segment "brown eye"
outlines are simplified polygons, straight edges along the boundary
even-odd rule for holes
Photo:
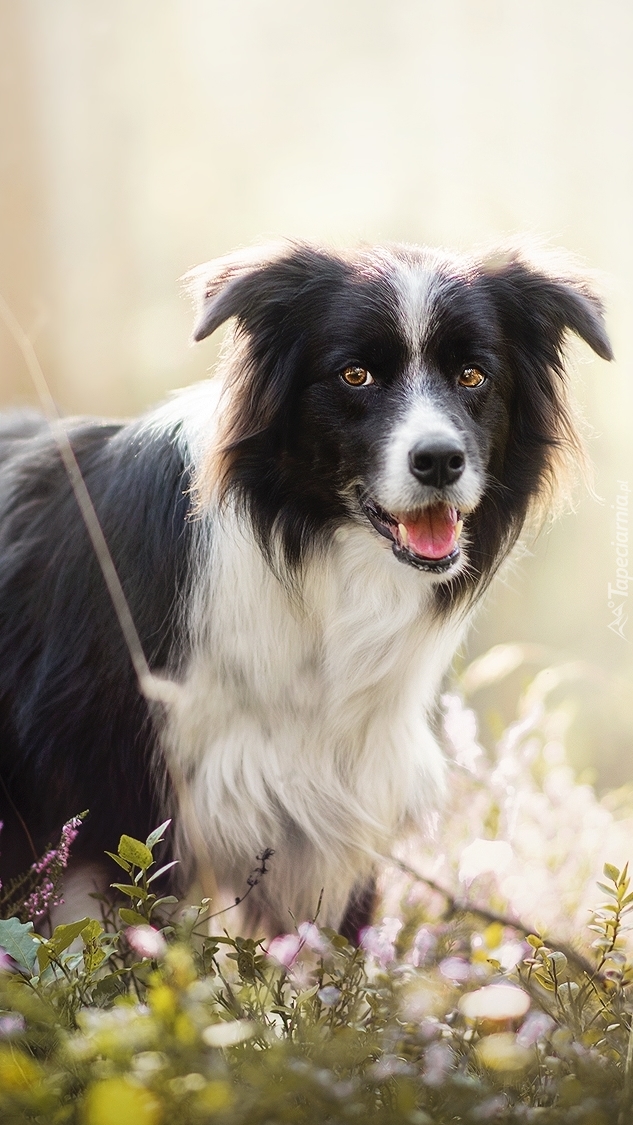
[[[344,369],[341,373],[342,379],[349,385],[355,387],[367,386],[373,384],[374,380],[371,374],[364,368],[356,366],[351,366]]]
[[[481,386],[485,381],[486,376],[477,367],[466,367],[458,377],[458,385],[469,388],[476,388]]]

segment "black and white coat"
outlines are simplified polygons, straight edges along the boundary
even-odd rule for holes
[[[535,507],[546,505],[566,457],[579,449],[567,402],[562,350],[566,330],[577,332],[602,358],[611,358],[599,301],[583,281],[567,270],[533,265],[517,254],[476,259],[402,245],[337,254],[297,243],[223,258],[192,275],[200,300],[197,340],[233,317],[237,325],[218,374],[132,424],[70,419],[66,428],[94,503],[151,667],[180,685],[171,704],[159,712],[143,698],[53,438],[37,416],[6,416],[0,432],[0,802],[3,877],[29,865],[26,825],[37,849],[43,848],[66,818],[85,808],[91,810],[76,844],[75,872],[93,872],[123,831],[142,838],[168,814],[175,817],[180,892],[193,876],[202,845],[222,892],[239,896],[262,848],[275,849],[268,873],[247,900],[247,924],[275,933],[313,914],[322,890],[321,921],[337,926],[396,837],[410,825],[423,825],[443,792],[445,766],[430,726],[438,687],[482,593]],[[432,547],[434,520],[440,522],[446,553]]]

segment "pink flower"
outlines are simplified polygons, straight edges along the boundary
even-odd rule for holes
[[[56,848],[50,850],[30,867],[33,872],[39,874],[46,870],[54,863],[64,868],[67,866],[70,848],[76,837],[82,822],[81,817],[73,817],[63,825],[60,836],[60,840]]]
[[[22,909],[28,918],[36,919],[44,915],[52,908],[60,904],[64,901],[56,891],[54,883],[50,878],[46,877],[40,884],[28,897],[23,904]]]
[[[314,923],[308,922],[299,923],[298,930],[298,934],[302,943],[306,946],[313,952],[320,955],[326,955],[331,949],[331,944]]]
[[[385,968],[395,960],[395,942],[398,934],[403,924],[398,918],[386,917],[380,925],[366,927],[361,932],[361,946],[365,951],[381,968]]]
[[[290,969],[296,959],[302,944],[301,937],[297,934],[283,934],[273,939],[270,944],[267,951],[268,955],[275,960],[286,969]]]
[[[26,1021],[22,1015],[18,1013],[8,1013],[0,1017],[0,1039],[7,1039],[23,1033],[26,1027]]]
[[[554,1028],[555,1024],[554,1019],[544,1012],[534,1011],[529,1014],[519,1030],[516,1037],[516,1041],[519,1046],[526,1048],[533,1046],[540,1039],[547,1035]]]
[[[128,942],[133,950],[142,957],[157,960],[164,956],[167,948],[165,940],[160,932],[150,925],[136,925],[126,929],[125,934]]]

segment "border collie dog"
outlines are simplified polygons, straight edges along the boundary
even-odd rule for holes
[[[401,244],[342,253],[289,243],[223,258],[194,272],[200,304],[194,339],[201,340],[232,317],[236,326],[217,377],[187,390],[136,422],[71,419],[64,424],[96,510],[152,669],[176,683],[173,702],[156,715],[142,696],[55,440],[44,420],[25,414],[6,417],[0,429],[0,806],[3,879],[25,868],[46,844],[72,814],[90,809],[75,848],[75,874],[95,872],[122,832],[142,838],[166,816],[174,815],[179,892],[194,878],[201,838],[218,886],[230,901],[242,894],[262,848],[274,849],[268,872],[244,902],[245,925],[274,934],[313,914],[322,891],[321,922],[335,927],[345,923],[398,834],[427,819],[442,792],[445,765],[431,729],[437,689],[480,597],[535,507],[546,507],[563,461],[580,453],[567,395],[562,346],[570,329],[604,359],[612,358],[599,299],[575,273],[537,265],[517,251],[475,259]]]

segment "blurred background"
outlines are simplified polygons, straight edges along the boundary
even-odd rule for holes
[[[604,788],[633,781],[633,611],[620,636],[609,629],[608,582],[615,582],[615,513],[620,480],[633,484],[633,347],[627,330],[633,292],[633,6],[620,0],[397,0],[108,0],[0,0],[0,291],[31,336],[62,411],[122,415],[139,412],[179,385],[204,377],[217,355],[218,340],[189,348],[190,309],[177,280],[190,266],[258,239],[290,235],[339,245],[397,239],[468,249],[524,233],[575,252],[598,276],[618,362],[609,366],[578,347],[573,380],[587,423],[597,497],[584,494],[576,512],[560,520],[496,586],[475,626],[462,662],[508,640],[527,645],[525,663],[489,693],[480,689],[480,712],[491,729],[509,715],[530,665],[563,664],[573,763]],[[0,406],[8,407],[35,402],[22,357],[0,323]]]

